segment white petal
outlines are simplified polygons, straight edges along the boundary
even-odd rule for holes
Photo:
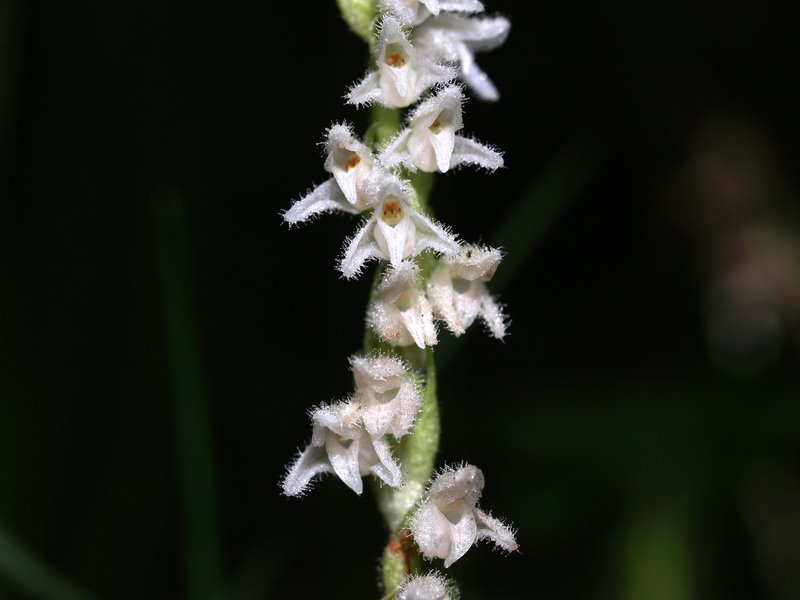
[[[447,468],[436,476],[429,488],[429,495],[438,503],[448,504],[463,498],[473,507],[480,498],[485,481],[482,471],[477,467],[467,464],[456,469]]]
[[[381,97],[380,79],[378,71],[371,71],[361,81],[355,84],[348,92],[346,96],[348,103],[359,106],[369,104],[377,100]]]
[[[414,25],[417,21],[419,10],[419,0],[380,0],[380,8],[383,13],[388,13],[396,17],[403,25]]]
[[[415,247],[416,235],[416,229],[409,215],[405,215],[397,224],[393,226],[387,223],[379,216],[376,220],[376,225],[374,231],[374,237],[378,246],[392,266],[398,266],[403,259],[411,255]]]
[[[284,220],[291,225],[306,221],[315,215],[338,210],[354,214],[358,214],[362,210],[350,204],[344,196],[332,177],[315,188],[308,194],[293,204],[283,215]]]
[[[454,147],[451,162],[451,166],[455,166],[465,164],[473,164],[487,169],[493,171],[503,166],[504,162],[501,154],[492,148],[476,141],[462,136],[455,136]]]
[[[378,159],[383,166],[388,169],[394,168],[401,165],[410,163],[410,156],[405,148],[408,138],[411,133],[411,129],[404,129],[382,149]]]
[[[411,520],[409,526],[415,541],[423,555],[428,559],[439,558],[446,558],[451,551],[452,545],[450,523],[441,513],[432,502],[429,500],[422,503]]]
[[[415,101],[428,89],[434,86],[452,81],[458,76],[458,71],[450,66],[437,62],[434,57],[420,52],[418,63],[418,76],[416,84],[417,92]]]
[[[427,296],[431,303],[434,314],[445,322],[452,333],[457,337],[465,333],[465,327],[462,323],[455,306],[455,293],[447,264],[442,260],[429,278],[427,284]]]
[[[409,333],[401,317],[400,311],[392,304],[382,300],[378,300],[373,304],[368,316],[368,323],[379,336],[383,340],[395,346],[407,346],[413,344],[414,340]]]
[[[309,485],[312,479],[319,474],[326,473],[332,473],[333,469],[328,459],[324,448],[309,445],[296,460],[289,469],[287,474],[282,483],[283,493],[288,496],[297,496],[302,495]]]
[[[475,94],[479,99],[489,102],[495,102],[499,100],[500,95],[498,90],[486,73],[482,70],[473,61],[468,70],[462,70],[460,77],[464,82]]]
[[[455,12],[474,13],[482,12],[485,10],[483,4],[478,0],[440,0],[439,5],[441,11]]]
[[[401,67],[393,67],[383,64],[380,65],[381,93],[380,102],[386,106],[401,108],[412,104],[418,97],[416,90],[416,84],[418,75],[409,63]]]
[[[447,32],[451,38],[455,38],[467,44],[474,51],[487,51],[495,49],[504,43],[508,36],[511,25],[509,20],[504,17],[479,17],[449,14],[442,14],[428,21],[421,27],[428,29],[439,29]]]
[[[410,214],[416,228],[416,245],[413,254],[416,255],[428,248],[445,255],[452,255],[458,252],[459,246],[455,236],[450,233],[440,225],[420,213],[415,211]]]
[[[363,210],[368,206],[362,190],[372,171],[373,158],[369,149],[355,137],[350,127],[340,124],[336,124],[329,129],[326,143],[327,153],[325,169],[333,175],[341,190],[350,204],[358,209]]]
[[[437,344],[437,339],[435,327],[433,323],[432,310],[430,303],[425,297],[417,292],[415,300],[407,310],[400,311],[402,321],[418,347],[423,349],[427,346],[432,346]]]
[[[502,251],[488,246],[480,246],[469,244],[465,244],[457,256],[451,257],[443,260],[448,266],[452,276],[472,281],[476,280],[487,281],[492,279],[502,258]]]
[[[329,432],[326,442],[326,450],[332,467],[338,477],[359,496],[363,490],[363,484],[361,478],[359,458],[359,452],[361,443],[360,439],[351,440],[345,439],[340,439],[335,433]]]
[[[402,485],[402,473],[398,465],[391,456],[391,449],[387,440],[382,438],[371,438],[375,453],[379,461],[370,467],[370,472],[376,476],[389,486],[396,488]]]
[[[506,334],[506,318],[496,301],[487,293],[482,299],[481,303],[480,316],[494,337],[498,339],[503,339]]]
[[[444,562],[444,566],[447,568],[464,555],[474,544],[477,539],[477,526],[471,510],[465,511],[460,515],[460,519],[455,523],[450,523],[451,537],[451,548]]]
[[[375,218],[366,221],[349,242],[339,263],[338,268],[346,278],[351,279],[359,275],[366,261],[375,258],[381,258],[382,252],[375,242],[372,234],[375,224]]]
[[[370,357],[352,356],[350,362],[357,389],[369,389],[380,393],[384,393],[398,388],[406,381],[411,380],[408,372],[402,361],[392,356],[378,356]]]
[[[477,539],[490,539],[499,547],[511,553],[519,548],[515,539],[513,529],[506,525],[501,521],[478,509],[474,509],[474,514],[478,525]]]
[[[443,173],[447,172],[451,166],[454,166],[451,161],[451,157],[454,149],[455,136],[455,132],[452,126],[447,127],[443,127],[441,132],[437,134],[431,134],[431,141],[436,159],[436,165],[439,171]]]
[[[394,401],[385,403],[381,403],[377,402],[371,402],[364,407],[364,427],[369,434],[374,437],[384,436],[391,425],[397,411],[396,404]],[[369,396],[366,393],[358,398],[365,399]]]

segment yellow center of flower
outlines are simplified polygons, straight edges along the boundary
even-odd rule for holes
[[[442,130],[442,126],[440,118],[436,118],[434,122],[429,126],[429,130],[433,133],[436,134],[440,133]]]
[[[384,200],[381,215],[384,222],[393,227],[397,225],[402,219],[404,215],[402,205],[397,197],[389,195]]]
[[[346,161],[345,164],[346,169],[348,172],[352,170],[357,167],[361,160],[361,158],[356,154],[351,154]]]
[[[385,58],[385,62],[389,67],[399,68],[404,67],[407,61],[407,57],[402,48],[396,44],[392,44],[387,47]]]

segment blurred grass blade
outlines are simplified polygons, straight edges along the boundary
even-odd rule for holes
[[[71,582],[50,565],[37,555],[12,533],[0,521],[0,576],[12,588],[22,596],[39,600],[90,600],[94,597],[87,591]]]
[[[689,529],[690,523],[686,509],[673,499],[659,503],[651,499],[639,509],[634,511],[623,542],[622,559],[625,581],[625,589],[622,595],[623,600],[692,600],[697,597],[693,589],[693,567],[698,561],[693,555]]]
[[[493,292],[498,293],[506,289],[519,273],[530,256],[565,210],[576,198],[599,168],[600,158],[594,144],[585,140],[574,140],[565,144],[537,177],[533,179],[497,229],[488,239],[492,245],[503,247],[506,253],[502,263],[490,285]]]
[[[201,362],[200,344],[191,276],[189,242],[183,200],[179,192],[173,190],[157,194],[154,200],[154,214],[156,253],[160,277],[163,314],[173,400],[179,485],[184,541],[184,571],[185,597],[191,600],[211,599],[220,589],[220,570],[218,530],[216,512],[216,491],[214,460],[208,402]]]

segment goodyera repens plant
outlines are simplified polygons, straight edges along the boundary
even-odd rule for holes
[[[343,16],[353,30],[369,44],[371,69],[346,94],[347,103],[373,106],[373,122],[361,140],[349,124],[334,124],[326,133],[324,167],[331,177],[291,205],[282,217],[291,226],[326,212],[339,211],[363,216],[359,228],[345,244],[337,266],[346,279],[358,277],[368,261],[379,261],[367,312],[364,352],[349,359],[356,389],[346,400],[317,406],[310,413],[312,432],[310,442],[289,467],[281,485],[286,496],[301,496],[319,474],[332,473],[357,494],[363,493],[363,477],[371,474],[378,505],[392,533],[381,560],[385,598],[414,599],[445,599],[459,596],[454,583],[435,572],[423,573],[422,560],[442,559],[445,569],[465,554],[478,540],[487,539],[508,553],[518,548],[512,528],[477,507],[485,481],[480,468],[464,463],[432,473],[440,436],[433,348],[438,342],[437,320],[458,337],[478,318],[495,338],[505,337],[508,318],[486,288],[503,256],[498,249],[465,243],[432,218],[428,200],[433,174],[468,165],[493,171],[504,165],[500,152],[461,133],[465,89],[485,100],[498,100],[496,87],[474,61],[474,53],[499,47],[507,36],[510,25],[506,18],[483,16],[484,5],[477,0],[337,0]]]

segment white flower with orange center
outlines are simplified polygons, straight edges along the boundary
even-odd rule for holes
[[[451,80],[456,77],[456,70],[433,59],[429,53],[421,52],[412,46],[400,22],[394,16],[385,16],[379,30],[376,69],[368,73],[363,80],[353,86],[347,95],[348,103],[359,105],[375,102],[387,107],[402,108],[416,102],[425,91],[431,87]]]
[[[426,249],[449,255],[458,252],[459,248],[456,238],[443,227],[410,206],[411,192],[408,183],[391,174],[380,172],[376,169],[367,185],[374,211],[349,242],[339,263],[339,268],[346,278],[352,278],[358,275],[367,261],[371,259],[382,259],[397,267],[403,259],[416,256]]]
[[[471,164],[493,171],[503,166],[503,156],[497,151],[472,139],[457,134],[463,127],[462,115],[463,93],[459,86],[449,85],[419,105],[409,119],[406,128],[397,135],[382,151],[379,158],[382,164],[388,168],[404,165],[412,170],[419,169],[426,172],[445,172],[454,167]]]
[[[328,130],[326,144],[327,157],[325,163],[325,170],[333,176],[315,188],[305,196],[293,204],[283,215],[284,220],[291,225],[296,223],[303,222],[318,214],[334,211],[340,211],[355,214],[361,213],[370,206],[369,199],[365,191],[365,184],[373,169],[374,161],[371,151],[355,136],[349,126],[337,123]]]

